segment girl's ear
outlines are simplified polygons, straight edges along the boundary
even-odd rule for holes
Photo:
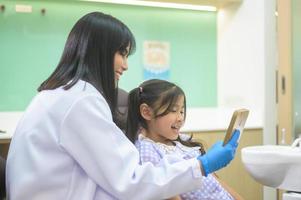
[[[142,117],[146,120],[148,120],[148,121],[152,119],[153,113],[151,108],[145,103],[144,103],[140,105],[140,113]]]

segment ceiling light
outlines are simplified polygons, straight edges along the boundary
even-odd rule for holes
[[[160,2],[147,1],[131,0],[83,0],[81,1],[94,2],[108,3],[115,4],[122,4],[127,5],[142,6],[155,7],[168,8],[183,9],[190,10],[207,11],[211,11],[213,12],[217,10],[216,7],[212,6],[199,5],[185,4],[176,3]]]

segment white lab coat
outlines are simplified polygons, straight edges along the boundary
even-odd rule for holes
[[[139,165],[139,155],[135,147],[126,137],[123,133],[113,122],[109,107],[102,95],[90,84],[84,81],[80,81],[67,91],[61,88],[40,92],[32,101],[18,125],[10,146],[7,162],[7,191],[10,200],[102,200],[117,199],[134,200],[161,199],[192,190],[200,187],[202,175],[200,169],[199,162],[195,159],[185,160],[171,164],[168,159],[163,161],[162,167],[155,167],[150,163]]]

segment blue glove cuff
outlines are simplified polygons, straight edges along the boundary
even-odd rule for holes
[[[209,165],[207,158],[206,160],[206,155],[201,155],[196,158],[200,161],[201,161],[202,168],[204,173],[205,173],[204,176],[208,177],[207,176],[210,172],[208,171],[209,167],[208,165]]]

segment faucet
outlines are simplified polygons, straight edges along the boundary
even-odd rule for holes
[[[299,146],[300,150],[301,148],[301,135],[299,135],[299,138],[295,139],[296,140],[292,143],[291,147],[294,147],[292,148]]]

